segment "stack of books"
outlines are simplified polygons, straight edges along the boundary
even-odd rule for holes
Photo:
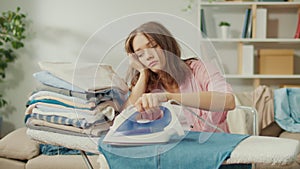
[[[261,39],[267,38],[267,9],[265,8],[257,8],[256,13],[256,21],[253,21],[257,23],[255,25],[256,27],[256,33],[255,38],[263,38]],[[253,38],[252,32],[253,20],[253,13],[251,8],[247,8],[245,11],[245,15],[244,20],[242,31],[241,38]]]

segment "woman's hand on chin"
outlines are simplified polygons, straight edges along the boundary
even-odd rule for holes
[[[147,68],[141,63],[137,57],[137,55],[135,54],[130,54],[128,55],[129,57],[129,62],[130,66],[140,72],[141,72]]]

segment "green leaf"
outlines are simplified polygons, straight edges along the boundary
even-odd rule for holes
[[[13,48],[16,49],[18,49],[25,46],[24,45],[22,42],[18,41],[12,41],[11,43]]]
[[[6,104],[7,106],[7,101],[2,98],[2,95],[0,95],[0,108],[5,106]]]
[[[229,23],[225,21],[221,21],[219,24],[219,26],[230,26],[230,23]]]

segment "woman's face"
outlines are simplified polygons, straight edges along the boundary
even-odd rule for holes
[[[147,39],[147,37],[143,34],[140,33],[136,35],[133,40],[133,47],[134,51],[137,56],[138,60],[146,67],[150,69],[154,72],[158,72],[158,71],[163,69],[166,63],[166,60],[162,50],[160,46],[153,40],[152,41]]]

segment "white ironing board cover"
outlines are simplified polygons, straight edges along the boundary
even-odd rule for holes
[[[51,132],[40,130],[38,130],[27,128],[26,134],[29,136],[34,140],[35,140],[44,144],[49,144],[59,146],[61,146],[72,149],[80,150],[97,154],[99,154],[97,142],[98,142],[99,137],[88,137],[69,135]]]
[[[286,165],[291,163],[295,161],[296,157],[300,151],[300,144],[298,140],[289,139],[283,138],[272,137],[260,136],[251,136],[239,143],[232,152],[230,158],[225,163],[266,163],[274,165]]]
[[[291,163],[295,161],[297,155],[300,151],[300,144],[298,140],[289,139],[283,138],[267,137],[261,136],[250,136],[244,140],[233,150],[229,159],[228,159],[223,163],[228,164],[235,164],[242,163],[240,164],[260,163],[269,164],[286,165]],[[31,137],[32,139],[43,143],[62,146],[73,149],[81,150],[98,154],[102,153],[98,151],[98,147],[97,143],[99,138],[95,137],[88,137],[74,136],[33,129],[27,128],[27,135]]]

